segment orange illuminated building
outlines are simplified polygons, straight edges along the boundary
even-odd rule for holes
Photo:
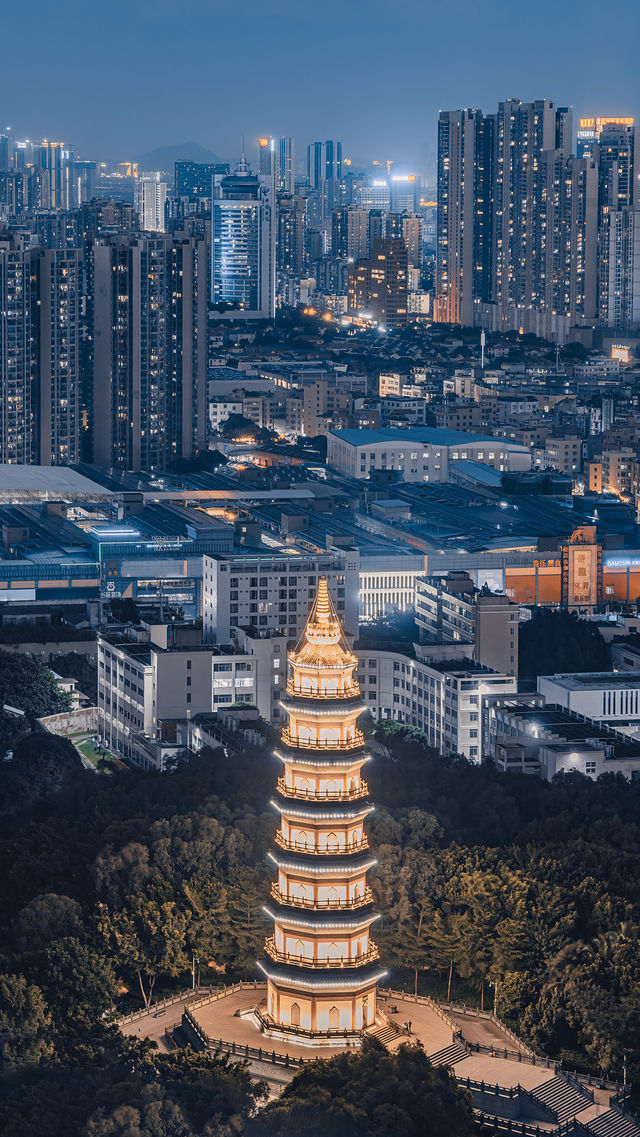
[[[271,857],[278,870],[266,911],[274,922],[273,935],[267,939],[260,966],[267,978],[267,1009],[260,1022],[267,1034],[292,1033],[315,1044],[358,1035],[376,1022],[376,985],[384,973],[379,966],[377,949],[370,937],[370,926],[376,918],[366,874],[374,864],[363,823],[372,808],[361,769],[368,759],[363,736],[355,723],[365,708],[354,674],[358,658],[349,650],[325,580],[321,578],[316,598],[300,640],[289,658],[291,672],[283,704],[290,718],[277,753],[284,766],[274,803],[282,818]]]
[[[583,526],[573,532],[567,541],[560,543],[558,550],[536,552],[529,564],[505,566],[504,587],[509,598],[517,603],[547,605],[574,609],[591,610],[598,605],[612,601],[633,602],[640,594],[640,553],[625,550],[605,554],[597,540],[595,526]]]

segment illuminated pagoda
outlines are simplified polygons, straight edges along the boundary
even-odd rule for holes
[[[374,865],[363,824],[372,807],[361,769],[368,759],[363,736],[355,722],[365,708],[354,673],[358,659],[349,649],[326,583],[322,578],[304,632],[289,659],[291,670],[283,703],[289,718],[277,753],[284,767],[273,803],[282,817],[271,857],[279,870],[266,911],[274,922],[274,933],[266,942],[260,966],[267,977],[267,1014],[260,1017],[267,1033],[292,1032],[316,1045],[358,1035],[376,1022],[376,984],[385,973],[379,968],[377,947],[370,938],[370,926],[376,918],[366,872]]]

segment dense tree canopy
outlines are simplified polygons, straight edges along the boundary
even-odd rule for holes
[[[528,677],[565,672],[605,671],[610,669],[608,649],[596,626],[590,622],[565,611],[555,611],[548,609],[537,609],[531,620],[521,624],[519,638],[519,671],[521,676]]]
[[[166,775],[117,772],[107,779],[82,769],[68,742],[31,734],[28,759],[0,766],[3,784],[16,791],[6,797],[0,848],[4,881],[0,894],[0,1029],[5,1040],[4,1104],[0,1113],[0,1131],[39,1137],[179,1134],[186,1137],[232,1132],[235,1112],[248,1116],[253,1099],[233,1072],[186,1054],[171,1061],[134,1047],[108,1025],[110,1017],[189,984],[192,952],[200,956],[203,983],[255,977],[255,959],[266,929],[261,907],[271,880],[265,857],[277,823],[268,803],[280,765],[264,748],[225,759],[221,751],[206,752]],[[376,936],[392,984],[475,1001],[496,997],[499,1014],[534,1047],[571,1063],[620,1074],[623,1047],[631,1051],[631,1077],[640,1080],[640,786],[606,775],[596,784],[576,774],[550,784],[435,755],[417,731],[385,723],[367,773],[376,808],[368,823],[378,865],[371,882],[382,918]],[[336,1135],[358,1107],[356,1134],[413,1132],[411,1111],[405,1118],[395,1090],[419,1063],[424,1092],[446,1101],[451,1089],[416,1051],[389,1061],[374,1049],[360,1055],[363,1088],[375,1065],[382,1098],[365,1091],[359,1104],[340,1088],[340,1063],[305,1068],[269,1121],[282,1126],[295,1106],[312,1125],[301,1097],[332,1101]],[[200,1112],[219,1099],[227,1103],[207,1129]],[[20,777],[31,787],[33,770],[39,771],[38,793],[19,793]],[[466,1112],[456,1098],[456,1116],[464,1133]],[[429,1107],[436,1135],[439,1106]]]
[[[375,1039],[367,1039],[358,1052],[340,1054],[328,1060],[310,1063],[297,1073],[278,1101],[265,1110],[258,1122],[256,1137],[263,1133],[269,1137],[284,1137],[294,1132],[304,1133],[308,1137],[469,1137],[476,1132],[470,1101],[458,1088],[453,1075],[445,1068],[433,1068],[420,1047],[403,1045],[391,1054]]]

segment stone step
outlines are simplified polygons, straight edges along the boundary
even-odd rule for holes
[[[640,1126],[632,1117],[616,1109],[610,1109],[587,1123],[587,1132],[595,1137],[640,1137]]]
[[[561,1074],[531,1090],[533,1096],[544,1105],[562,1122],[574,1117],[592,1103],[588,1093],[581,1091],[575,1086],[567,1081]]]
[[[428,1057],[433,1066],[452,1066],[457,1063],[468,1057],[467,1050],[459,1043],[453,1043],[447,1047],[443,1048]]]

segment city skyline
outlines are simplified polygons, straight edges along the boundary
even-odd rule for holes
[[[84,15],[76,21],[77,4],[67,0],[47,37],[30,45],[30,63],[39,75],[38,90],[48,89],[46,104],[20,80],[20,55],[4,60],[3,128],[10,126],[18,137],[61,137],[86,157],[132,158],[163,144],[192,140],[233,161],[240,151],[242,134],[249,138],[268,132],[299,137],[300,143],[319,137],[342,137],[348,154],[357,165],[372,159],[417,162],[435,150],[438,111],[446,107],[485,109],[504,98],[550,98],[558,105],[573,105],[575,117],[591,114],[634,114],[640,109],[633,51],[637,6],[625,0],[616,13],[628,30],[610,54],[601,50],[602,12],[594,6],[586,9],[573,0],[559,12],[548,0],[538,7],[536,23],[523,36],[504,3],[492,3],[483,13],[483,54],[477,54],[477,11],[465,0],[443,9],[425,10],[413,0],[403,0],[391,26],[380,3],[339,8],[332,0],[319,13],[300,9],[287,0],[266,11],[251,2],[241,25],[232,12],[212,11],[196,0],[188,6],[189,25],[176,28],[174,12],[165,2],[153,7],[153,21],[141,0],[127,7],[133,33],[125,38],[119,25],[103,27]],[[362,72],[352,64],[366,47],[366,58],[383,66],[387,87],[382,117],[374,100],[364,102]],[[95,54],[86,47],[92,33],[98,33],[104,60],[118,58],[120,77],[115,89],[108,68],[96,68]],[[17,9],[4,14],[7,39],[25,35],[24,16]],[[171,41],[171,83],[158,83],[157,64]],[[60,59],[74,57],[74,83],[60,83]],[[321,99],[309,98],[310,76],[328,76]],[[453,53],[439,48],[450,41],[451,25],[457,30]],[[235,82],[239,70],[252,78],[243,87]],[[30,18],[46,10],[39,0]],[[232,104],[225,93],[233,88]]]

